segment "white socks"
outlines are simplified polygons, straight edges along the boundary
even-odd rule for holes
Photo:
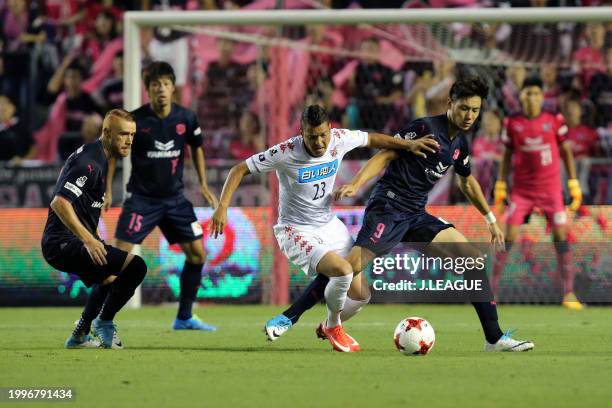
[[[370,297],[365,300],[355,300],[349,297],[347,297],[344,307],[340,315],[341,322],[345,322],[362,310],[363,307],[369,303]]]
[[[335,327],[341,324],[340,314],[345,306],[347,295],[353,277],[353,273],[347,275],[335,277],[330,277],[324,293],[325,295],[325,299],[328,311],[327,327]]]

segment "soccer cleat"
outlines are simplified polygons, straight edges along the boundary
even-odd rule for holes
[[[516,340],[510,337],[512,333],[511,331],[507,331],[496,343],[492,344],[485,341],[485,348],[484,348],[486,352],[518,352],[529,351],[534,348],[534,343],[527,341],[522,341]]]
[[[570,292],[565,295],[562,302],[562,306],[568,309],[573,310],[583,310],[584,306],[577,298],[573,292]]]
[[[327,338],[330,342],[334,350],[341,352],[352,352],[359,351],[360,347],[358,343],[350,336],[346,334],[342,326],[338,324],[338,326],[331,328],[324,326],[323,329],[325,334]]]
[[[88,334],[78,336],[72,335],[65,341],[64,345],[66,349],[75,349],[92,348],[96,348],[100,347],[100,342],[92,337]]]
[[[264,327],[264,331],[266,334],[269,341],[274,341],[276,340],[291,328],[293,324],[290,319],[283,315],[284,314],[280,314],[267,321]]]
[[[195,315],[190,318],[185,320],[178,319],[178,318],[174,320],[173,327],[174,330],[189,330],[212,331],[216,331],[217,327],[206,323],[201,320],[198,316]]]
[[[113,321],[107,321],[97,318],[92,321],[92,327],[94,335],[100,340],[100,348],[117,349],[122,349],[123,347],[122,343],[120,339],[117,334],[116,326],[114,325]]]

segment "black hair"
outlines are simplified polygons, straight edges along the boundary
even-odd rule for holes
[[[528,87],[535,86],[541,88],[539,89],[543,89],[543,83],[540,77],[534,76],[525,79],[524,81],[521,89],[524,89]]]
[[[173,69],[171,65],[166,62],[160,61],[154,61],[145,67],[142,72],[142,78],[146,88],[148,88],[150,83],[153,81],[158,80],[162,77],[169,77],[172,83],[175,84],[176,77]]]
[[[479,96],[483,100],[487,98],[489,89],[487,84],[478,76],[466,76],[460,78],[453,83],[449,93],[450,98],[453,102],[458,100],[475,96]]]
[[[301,117],[301,125],[303,129],[307,125],[311,127],[316,127],[322,124],[322,123],[329,122],[329,116],[325,109],[318,105],[309,105],[303,110]]]
[[[69,64],[66,68],[65,72],[70,71],[68,70],[77,71],[80,75],[83,80],[85,77],[85,70],[81,64],[77,61],[73,61],[73,62]]]

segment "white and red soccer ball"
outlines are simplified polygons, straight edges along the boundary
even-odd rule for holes
[[[419,317],[409,317],[402,320],[397,326],[394,333],[394,341],[397,349],[404,354],[409,355],[427,355],[433,347],[435,342],[435,334],[432,325],[424,319]]]

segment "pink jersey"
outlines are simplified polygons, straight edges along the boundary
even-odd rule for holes
[[[521,114],[509,117],[505,122],[506,131],[503,139],[507,147],[513,149],[512,184],[513,191],[520,191],[529,194],[537,193],[544,194],[554,193],[558,194],[561,188],[561,179],[559,145],[564,142],[567,129],[562,115],[543,112],[535,119],[529,119]]]

